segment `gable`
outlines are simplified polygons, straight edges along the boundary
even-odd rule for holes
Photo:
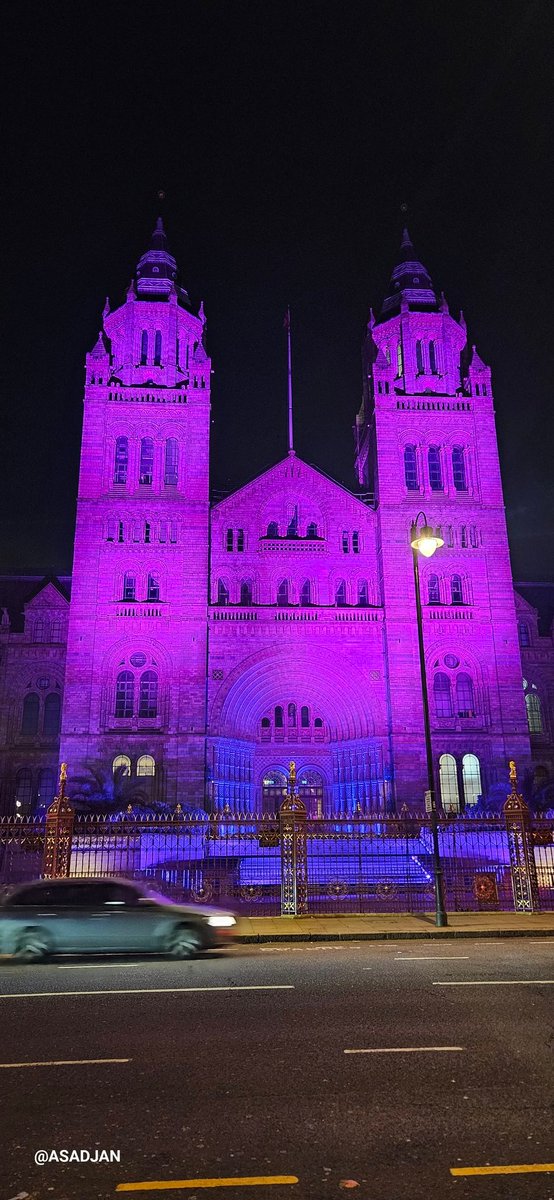
[[[290,519],[291,511],[296,504],[302,507],[307,515],[313,513],[313,520],[321,519],[334,523],[349,519],[362,523],[374,520],[374,511],[345,487],[293,454],[278,463],[231,495],[212,507],[212,518],[216,524],[249,519],[262,525],[269,520],[278,518],[278,513],[282,512],[282,520]]]

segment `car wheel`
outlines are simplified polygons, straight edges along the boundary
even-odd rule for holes
[[[24,932],[17,943],[14,953],[15,960],[22,962],[37,962],[46,958],[49,952],[49,946],[46,937],[40,929],[29,929]]]
[[[202,948],[202,943],[198,932],[191,928],[183,925],[174,928],[168,938],[166,944],[166,952],[173,957],[179,959],[184,959],[192,957]]]

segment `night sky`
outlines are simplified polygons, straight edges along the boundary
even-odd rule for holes
[[[412,239],[436,286],[444,289],[454,316],[463,306],[471,340],[493,370],[499,441],[515,579],[554,579],[553,363],[553,3],[539,0],[365,0],[270,2],[266,0],[92,4],[20,2],[5,8],[2,288],[2,436],[0,570],[64,572],[71,570],[85,353],[95,342],[106,293],[118,305],[160,210],[159,189],[169,241],[192,299],[205,301],[213,366],[212,487],[220,493],[240,486],[286,453],[286,353],[283,316],[288,301],[292,310],[297,452],[349,487],[354,485],[352,423],[361,398],[360,343],[370,305],[379,308],[396,258],[405,203]]]

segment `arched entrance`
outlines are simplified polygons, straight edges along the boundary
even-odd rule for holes
[[[311,769],[305,769],[300,772],[297,779],[297,789],[299,796],[303,801],[306,807],[306,813],[309,818],[321,818],[324,814],[323,801],[324,803],[324,780],[322,775],[319,771]]]
[[[278,813],[281,805],[287,793],[287,778],[285,774],[282,770],[275,768],[270,768],[263,774],[262,785],[262,812],[270,814]]]

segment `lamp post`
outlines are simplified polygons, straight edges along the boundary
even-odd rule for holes
[[[414,577],[417,617],[418,641],[422,690],[425,741],[432,841],[435,900],[435,923],[437,927],[447,926],[448,922],[445,906],[443,875],[439,844],[437,808],[436,803],[427,682],[425,659],[419,568],[419,553],[427,558],[431,557],[440,546],[444,545],[443,539],[428,524],[424,513],[420,511],[412,524],[410,538],[413,555]],[[422,525],[418,527],[421,517]]]

